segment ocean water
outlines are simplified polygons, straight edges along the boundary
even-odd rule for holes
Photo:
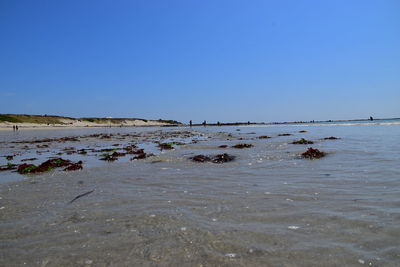
[[[400,121],[372,123],[368,122],[266,126],[169,128],[121,128],[0,132],[1,156],[16,154],[12,162],[17,163],[24,158],[37,157],[35,164],[56,155],[66,147],[83,148],[108,148],[118,144],[117,148],[134,143],[155,155],[146,159],[131,161],[126,157],[114,162],[100,162],[98,152],[86,155],[62,154],[62,159],[83,160],[84,170],[71,172],[54,171],[40,175],[24,176],[8,171],[0,173],[0,266],[112,266],[371,266],[400,266]],[[80,142],[50,143],[48,149],[37,148],[35,144],[11,143],[15,141],[88,135],[94,133],[115,134],[109,139],[81,138]],[[189,158],[199,154],[212,155],[226,153],[237,157],[234,161],[221,164],[192,162]],[[300,156],[309,146],[328,153],[324,158],[312,160],[305,159]],[[160,151],[154,142],[180,141],[186,144],[167,151]],[[290,143],[301,138],[314,141],[308,145],[295,145]],[[238,149],[230,147],[240,143],[253,144],[252,148]],[[75,196],[94,191],[69,204]],[[322,140],[333,135],[339,140]],[[257,139],[267,134],[270,139]],[[2,156],[0,164],[6,164],[6,160]],[[277,136],[287,132],[292,136]]]

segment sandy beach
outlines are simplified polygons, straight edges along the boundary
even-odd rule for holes
[[[162,122],[150,120],[144,121],[146,120],[125,120],[118,124],[110,123],[99,123],[79,120],[75,120],[61,119],[61,124],[54,124],[32,123],[18,123],[4,122],[0,122],[0,130],[13,130],[13,126],[17,125],[21,129],[68,129],[88,127],[136,127],[157,126],[165,126],[172,125],[169,123]]]

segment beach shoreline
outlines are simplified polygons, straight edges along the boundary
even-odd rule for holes
[[[17,125],[18,129],[31,130],[71,129],[86,128],[109,128],[132,127],[160,127],[195,126],[281,126],[292,125],[305,126],[312,125],[316,126],[325,125],[352,125],[355,123],[368,125],[379,124],[398,124],[399,118],[380,118],[340,120],[323,120],[280,122],[255,122],[247,121],[227,122],[208,122],[188,124],[183,123],[173,120],[151,120],[136,118],[114,118],[110,117],[102,118],[75,118],[53,115],[37,115],[15,114],[0,114],[0,131],[13,130]]]
[[[158,127],[163,126],[173,126],[180,125],[179,122],[172,120],[151,120],[136,118],[91,117],[76,118],[54,115],[39,115],[17,114],[0,114],[0,130],[6,130],[25,129],[29,130],[34,129],[64,129],[87,128],[134,127],[141,127],[154,126]]]
[[[53,124],[31,123],[22,123],[0,122],[0,131],[14,130],[12,128],[17,125],[19,130],[42,130],[49,129],[53,130],[60,129],[67,129],[90,128],[108,128],[113,127],[111,128],[126,127],[159,127],[172,126],[176,126],[175,124],[153,121],[149,121],[136,120],[118,124],[99,123],[85,122],[80,122],[78,121],[74,122],[70,122],[67,124]]]

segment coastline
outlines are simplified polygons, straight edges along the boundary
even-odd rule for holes
[[[0,131],[13,130],[13,126],[16,125],[18,126],[20,130],[28,130],[61,129],[89,128],[122,127],[152,127],[175,126],[175,124],[168,123],[155,121],[131,120],[118,124],[110,123],[100,123],[77,121],[71,121],[73,120],[60,124],[54,124],[32,123],[24,123],[0,122]]]
[[[151,120],[131,118],[74,118],[59,116],[37,115],[1,114],[0,114],[0,131],[13,130],[13,126],[18,126],[18,129],[23,130],[47,130],[89,128],[104,128],[135,127],[166,127],[189,126],[188,124],[183,124],[179,122],[171,120]],[[356,124],[370,125],[399,124],[400,118],[377,118],[372,120],[368,119],[333,120],[303,121],[281,122],[225,122],[193,123],[192,126],[312,126],[335,125],[352,125]]]
[[[175,126],[180,124],[179,122],[172,120],[150,120],[138,118],[119,118],[107,117],[103,118],[97,117],[90,117],[76,118],[54,115],[39,115],[17,114],[0,114],[0,130],[13,130],[16,125],[20,129],[25,129],[29,130],[34,129],[62,129],[85,128],[123,127],[141,127],[154,126],[158,127],[167,126]]]

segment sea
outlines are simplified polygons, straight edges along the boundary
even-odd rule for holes
[[[28,163],[36,165],[52,157],[84,162],[82,170],[66,172],[58,168],[42,174],[22,175],[12,170],[0,172],[0,266],[400,266],[400,120],[381,120],[301,124],[195,127],[92,128],[41,130],[0,131],[0,165]],[[152,156],[145,159],[132,160],[127,155],[113,162],[101,161],[101,149],[114,149],[122,152],[123,147],[134,144]],[[234,156],[235,160],[223,163],[195,162],[191,158],[197,155],[213,156],[225,153]],[[325,152],[325,157],[314,159],[303,158],[302,154],[310,147]],[[173,150],[160,150],[158,143],[172,143]],[[291,144],[302,137],[314,144]],[[54,141],[63,137],[77,137],[79,141]],[[248,148],[239,149],[232,147],[238,144],[251,144]],[[87,154],[75,153],[86,148]],[[49,137],[53,142],[41,142]]]

